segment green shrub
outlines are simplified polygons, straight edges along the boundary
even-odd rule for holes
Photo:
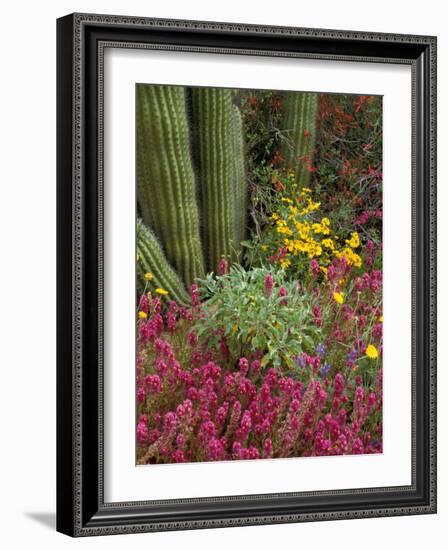
[[[224,337],[231,356],[235,358],[240,357],[243,349],[261,356],[262,366],[267,366],[295,368],[295,358],[304,351],[313,351],[321,336],[320,330],[313,322],[312,310],[313,296],[303,292],[295,282],[286,281],[283,271],[274,271],[264,268],[256,268],[246,272],[240,265],[233,265],[227,274],[216,277],[208,275],[206,279],[199,281],[199,290],[203,301],[203,316],[195,328],[199,338],[215,345]]]

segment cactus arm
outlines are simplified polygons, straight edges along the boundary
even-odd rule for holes
[[[286,92],[284,96],[283,109],[282,129],[285,135],[285,139],[282,150],[287,166],[294,170],[297,183],[302,187],[307,186],[310,178],[309,164],[311,161],[315,146],[316,132],[316,123],[318,100],[318,95],[315,93],[301,92]]]
[[[234,170],[233,161],[233,115],[232,92],[226,89],[202,88],[192,89],[192,106],[193,122],[196,127],[197,145],[198,176],[201,208],[202,212],[204,252],[207,262],[208,271],[216,271],[221,256],[233,257],[237,239],[235,224]]]
[[[188,286],[198,277],[204,276],[204,268],[199,225],[199,214],[196,199],[195,179],[191,160],[189,134],[185,102],[185,88],[173,86],[137,85],[137,167],[138,199],[143,221],[152,228],[163,244],[168,260]]]
[[[241,242],[245,240],[246,236],[247,194],[247,187],[245,161],[245,154],[243,134],[243,126],[241,113],[237,106],[233,106],[233,142],[234,192],[235,214],[235,221],[236,243],[239,248]]]
[[[189,302],[189,296],[181,280],[169,263],[159,242],[154,233],[139,220],[137,221],[137,273],[138,279],[137,286],[140,292],[147,285],[153,292],[157,288],[161,288],[167,291],[166,299],[170,300],[174,300],[181,305],[187,305]],[[151,281],[146,281],[144,275],[149,272],[153,275]]]

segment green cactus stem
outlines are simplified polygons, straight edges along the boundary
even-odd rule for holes
[[[241,113],[237,106],[233,106],[233,155],[234,177],[234,197],[235,229],[237,248],[239,249],[241,242],[245,240],[246,236],[248,191],[247,186],[245,162],[245,152],[243,134],[243,125]]]
[[[194,128],[193,133],[195,137],[195,153],[198,169],[199,192],[202,218],[202,234],[206,264],[209,271],[216,271],[221,258],[235,259],[238,246],[238,234],[236,230],[236,221],[235,208],[240,206],[235,204],[233,127],[234,121],[234,115],[231,90],[212,88],[197,88],[192,90],[192,112]]]
[[[315,146],[316,130],[316,122],[318,103],[318,94],[305,92],[288,92],[284,93],[283,106],[282,129],[284,137],[282,152],[287,166],[294,171],[296,180],[300,187],[307,187],[310,177],[310,170]]]
[[[179,274],[187,286],[191,285],[196,277],[204,276],[204,266],[200,235],[199,216],[196,198],[195,180],[191,160],[189,134],[185,102],[185,88],[175,86],[137,85],[136,99],[137,141],[137,167],[138,201],[143,220],[154,232],[163,245],[168,260]]]
[[[168,300],[174,300],[181,305],[187,305],[189,302],[189,296],[181,280],[169,263],[160,244],[155,235],[141,220],[137,220],[137,277],[138,275],[137,287],[140,293],[145,287],[154,292],[156,288],[162,289],[169,293],[159,295]],[[148,281],[144,276],[149,272],[153,277]]]

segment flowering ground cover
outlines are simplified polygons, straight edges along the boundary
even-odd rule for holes
[[[143,464],[382,453],[382,110],[381,97],[268,91],[208,89],[139,85],[137,92],[137,171],[138,179],[137,268],[136,462]]]

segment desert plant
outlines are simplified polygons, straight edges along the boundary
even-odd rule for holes
[[[136,464],[151,464],[286,457],[378,453],[382,452],[381,430],[382,408],[381,392],[382,380],[381,372],[374,378],[371,386],[349,383],[341,372],[336,373],[331,383],[326,378],[313,373],[311,364],[304,368],[309,371],[307,380],[303,382],[291,376],[283,376],[275,368],[260,372],[260,361],[241,357],[235,370],[229,372],[213,361],[206,362],[193,370],[182,365],[171,343],[163,338],[157,338],[142,349],[138,347],[137,386]]]
[[[195,181],[191,159],[189,130],[185,102],[185,91],[183,87],[170,86],[138,85],[136,114],[137,126],[137,173],[139,206],[143,220],[147,226],[151,228],[162,243],[169,261],[188,287],[197,276],[203,276],[204,268],[199,225],[199,214],[196,199]]]
[[[315,144],[318,97],[317,93],[308,93],[286,92],[283,98],[283,115],[281,121],[281,128],[283,136],[282,151],[283,156],[288,167],[294,170],[296,180],[301,187],[308,185],[312,168],[312,160]]]
[[[140,292],[147,288],[165,297],[169,300],[175,300],[180,304],[188,304],[189,300],[189,296],[182,282],[167,260],[163,250],[154,233],[139,219],[137,225],[137,264],[138,286]]]
[[[229,352],[237,358],[243,349],[249,352],[262,354],[261,365],[279,367],[294,368],[294,359],[304,351],[312,351],[320,338],[320,329],[314,324],[311,310],[313,298],[299,290],[297,283],[287,281],[283,271],[274,271],[264,268],[255,268],[249,271],[236,264],[230,268],[229,273],[216,277],[209,274],[205,280],[199,281],[199,291],[203,300],[202,315],[196,327],[198,339],[206,338],[209,345],[216,345],[224,336]]]
[[[227,89],[195,88],[192,92],[192,116],[194,129],[199,191],[203,232],[204,253],[209,271],[216,271],[221,257],[235,259],[244,233],[246,210],[246,188],[244,166],[244,152],[241,120],[232,101],[232,91]]]
[[[246,177],[245,156],[242,115],[238,107],[233,106],[233,123],[232,127],[233,145],[234,200],[235,208],[234,206],[236,241],[239,245],[246,237],[248,193]]]

